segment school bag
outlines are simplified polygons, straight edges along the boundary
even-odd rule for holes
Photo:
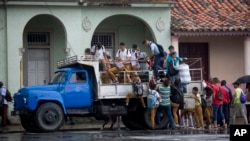
[[[137,82],[133,83],[132,87],[133,85],[133,91],[136,96],[143,96],[143,90],[144,92],[143,87],[143,85],[141,83]]]
[[[95,48],[94,55],[95,55],[98,48],[97,44],[96,46],[95,44]],[[103,50],[104,48],[103,44],[100,49]]]
[[[155,107],[157,101],[156,92],[151,90],[150,90],[148,95],[147,98],[147,107],[150,109],[156,108]]]
[[[11,102],[13,99],[11,94],[9,90],[7,89],[6,88],[6,92],[5,99],[9,102]]]
[[[240,101],[243,105],[247,100],[246,99],[246,96],[243,91],[241,91],[240,97]]]
[[[176,70],[173,66],[173,62],[172,60],[168,69],[168,73],[170,76],[174,76],[178,74],[178,70]]]
[[[207,86],[204,88],[206,96],[210,97],[211,95],[212,97],[213,92],[212,88],[208,86]]]
[[[183,104],[183,94],[181,90],[173,86],[171,86],[170,92],[171,90],[170,100],[175,103],[179,104]]]
[[[203,110],[205,110],[206,106],[207,108],[207,103],[205,98],[202,97],[201,100],[201,105]]]
[[[223,94],[221,90],[221,88],[219,88],[217,99],[221,101],[223,100]]]
[[[155,43],[153,44],[157,44],[156,45],[158,48],[160,57],[164,57],[164,49],[162,45]]]

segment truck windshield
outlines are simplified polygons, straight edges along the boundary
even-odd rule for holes
[[[52,83],[64,83],[65,81],[65,73],[67,73],[62,71],[60,72],[56,72],[55,76],[54,77],[51,82]]]

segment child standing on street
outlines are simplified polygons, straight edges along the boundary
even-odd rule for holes
[[[150,116],[151,125],[152,129],[155,129],[155,117],[158,106],[159,108],[159,103],[161,100],[161,98],[158,92],[156,91],[157,85],[154,80],[151,80],[149,83],[149,93],[147,97],[147,106],[149,110]]]
[[[201,97],[199,93],[198,94],[198,89],[197,87],[193,87],[192,91],[193,95],[194,100],[195,98],[195,103],[194,116],[197,128],[199,129],[203,129],[204,127],[203,117],[201,104],[202,100],[201,102]]]

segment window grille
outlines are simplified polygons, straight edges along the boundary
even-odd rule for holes
[[[27,36],[27,40],[28,46],[49,46],[50,44],[50,33],[48,32],[28,32]]]
[[[92,46],[98,43],[99,42],[105,46],[105,48],[109,49],[113,49],[114,47],[114,34],[110,33],[95,33],[93,36],[92,40],[91,45]]]

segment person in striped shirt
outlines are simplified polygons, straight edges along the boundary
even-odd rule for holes
[[[159,86],[159,92],[161,96],[162,100],[161,98],[160,106],[162,110],[163,108],[167,114],[168,117],[170,122],[171,129],[175,129],[175,124],[173,118],[172,111],[171,113],[170,97],[170,89],[169,82],[167,78],[163,78],[163,85],[161,86]]]

